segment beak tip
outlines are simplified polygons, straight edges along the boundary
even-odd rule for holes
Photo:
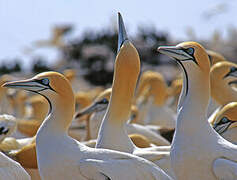
[[[157,52],[162,53],[163,51],[163,46],[159,46],[157,49]]]
[[[5,83],[0,86],[5,88],[8,87],[8,83]]]

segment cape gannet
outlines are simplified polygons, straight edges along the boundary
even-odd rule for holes
[[[210,75],[211,89],[211,95],[213,99],[218,105],[216,109],[209,118],[208,122],[213,123],[215,119],[215,117],[219,110],[225,105],[231,102],[236,102],[237,100],[237,92],[232,85],[235,85],[237,80],[237,65],[231,62],[225,61],[224,62],[220,62],[214,65],[211,69]]]
[[[138,101],[137,104],[139,111],[144,114],[139,116],[138,123],[148,125],[148,124],[160,126],[162,128],[170,129],[174,129],[176,121],[174,120],[176,119],[175,112],[169,107],[167,103],[168,95],[168,87],[163,77],[160,73],[151,71],[147,71],[142,74],[139,84],[137,94]],[[142,95],[143,90],[148,91],[145,95],[147,97],[138,97]],[[142,106],[141,105],[141,104],[146,104]]]
[[[126,124],[128,119],[129,119],[131,107],[135,90],[137,81],[140,71],[140,59],[137,51],[133,44],[128,40],[122,18],[122,17],[119,13],[118,19],[119,25],[118,50],[115,62],[114,69],[114,74],[113,79],[112,90],[109,102],[109,106],[102,121],[98,135],[96,146],[96,148],[104,148],[126,152],[143,157],[157,164],[165,171],[170,175],[173,175],[169,166],[169,151],[158,151],[157,147],[145,148],[140,148],[136,147],[127,134],[127,130],[128,124]]]
[[[163,171],[150,162],[142,158],[129,154],[110,150],[89,148],[67,135],[67,132],[73,117],[75,109],[75,101],[73,91],[69,82],[62,74],[55,72],[46,72],[37,75],[30,79],[6,83],[2,86],[12,88],[23,89],[40,94],[46,98],[50,106],[49,114],[45,119],[38,131],[36,137],[36,147],[38,167],[42,179],[112,179],[116,180],[121,179],[170,179]]]
[[[212,180],[217,179],[237,179],[237,146],[229,142],[220,136],[210,125],[207,120],[206,114],[210,93],[210,63],[208,59],[208,56],[204,48],[199,44],[195,42],[185,42],[174,46],[162,46],[158,48],[158,51],[171,57],[176,60],[183,70],[184,76],[182,92],[178,107],[178,114],[175,134],[171,148],[171,164],[175,174],[176,179],[180,180],[187,179],[197,180],[204,179]]]

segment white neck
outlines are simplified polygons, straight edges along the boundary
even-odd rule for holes
[[[135,146],[131,140],[128,136],[124,126],[127,124],[117,123],[118,124],[111,123],[108,117],[108,113],[107,112],[101,124],[97,140],[96,148],[104,148],[121,151],[125,152],[132,153],[135,147]],[[114,120],[118,122],[120,121],[118,120]]]
[[[191,64],[187,62],[184,62],[183,65],[186,70],[188,76],[186,79],[186,75],[184,72],[184,79],[183,83],[184,85],[182,91],[181,97],[179,101],[178,110],[178,114],[176,128],[176,135],[179,134],[184,134],[188,136],[190,136],[196,132],[201,130],[199,129],[202,128],[206,128],[204,127],[210,128],[210,126],[207,120],[206,113],[209,100],[210,88],[209,73],[206,78],[202,72],[201,74],[199,67],[198,68],[196,64]],[[205,131],[201,131],[202,133]],[[188,91],[186,89],[187,87]]]

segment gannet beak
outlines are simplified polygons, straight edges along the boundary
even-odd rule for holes
[[[118,35],[118,45],[117,54],[120,50],[120,49],[122,46],[125,40],[128,40],[127,34],[125,28],[124,23],[122,17],[120,13],[118,13],[118,24],[119,28]]]
[[[2,85],[2,87],[12,88],[16,89],[20,89],[34,92],[39,92],[47,89],[51,89],[49,85],[45,85],[39,80],[31,79],[27,79],[29,80],[22,80],[18,81],[8,82]]]
[[[224,76],[224,79],[228,77],[237,78],[237,68],[236,67],[232,67],[228,73]],[[233,84],[237,84],[237,79],[234,80],[229,82],[228,84],[231,85]]]
[[[157,51],[170,57],[175,59],[176,60],[180,61],[193,60],[193,56],[192,56],[189,54],[183,49],[179,47],[175,46],[162,46],[158,47]]]
[[[75,117],[75,118],[79,118],[84,115],[89,114],[95,111],[96,111],[98,104],[97,103],[93,103],[92,105],[88,107],[83,109],[76,114]]]
[[[93,103],[93,104],[88,107],[84,109],[83,109],[75,115],[75,118],[78,118],[86,114],[89,114],[96,111],[102,111],[106,109],[108,105],[109,102],[107,100],[103,99],[101,101],[97,101]]]

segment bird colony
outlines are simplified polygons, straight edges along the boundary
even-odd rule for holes
[[[81,85],[77,83],[77,73],[75,69],[68,69],[62,73],[52,71],[40,73],[30,77],[14,80],[11,74],[1,76],[0,99],[1,114],[0,119],[0,180],[6,180],[102,180],[233,180],[237,180],[237,65],[227,60],[221,55],[216,52],[204,49],[202,45],[196,42],[183,42],[174,46],[157,46],[157,52],[168,56],[179,65],[183,73],[174,79],[169,86],[161,73],[153,71],[140,72],[141,61],[139,53],[127,35],[122,16],[118,12],[118,35],[117,54],[114,61],[114,73],[112,86],[108,88],[96,88],[86,91],[76,91],[74,87]]]

